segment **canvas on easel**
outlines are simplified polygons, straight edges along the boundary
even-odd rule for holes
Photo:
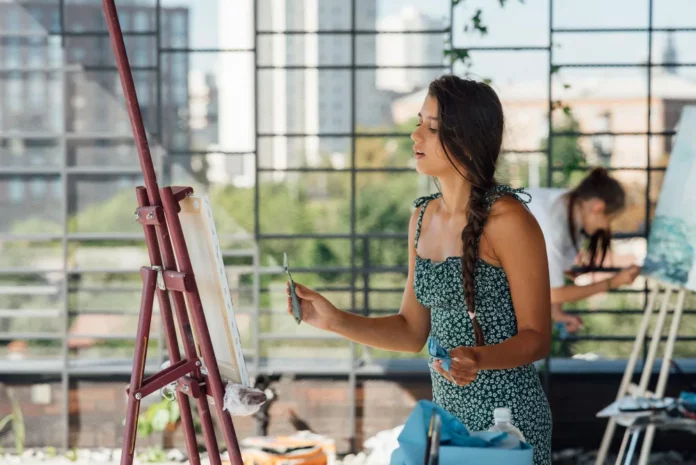
[[[211,328],[216,328],[210,335],[221,377],[226,380],[248,387],[250,383],[241,344],[241,338],[235,319],[231,296],[210,202],[207,196],[197,196],[191,195],[180,202],[181,210],[179,216],[202,303],[206,321]],[[194,323],[194,335],[197,339]]]
[[[663,182],[648,241],[648,249],[642,272],[646,276],[671,285],[685,288],[691,291],[696,291],[696,214],[693,207],[696,191],[696,106],[685,106],[682,111],[678,131]]]
[[[696,290],[696,216],[693,212],[693,200],[696,196],[696,106],[688,106],[683,109],[675,142],[662,186],[648,242],[648,250],[641,274],[647,278],[652,287],[625,371],[614,403],[599,413],[600,417],[608,416],[606,412],[617,409],[623,402],[642,397],[663,399],[667,383],[674,349],[681,321],[686,294]],[[616,462],[617,465],[626,457],[626,462],[630,464],[641,430],[632,431],[630,422],[620,422],[626,427]],[[655,391],[650,391],[648,387],[667,317],[671,310],[672,315]],[[614,414],[609,418],[595,464],[604,464],[617,423],[621,421],[621,415]],[[632,378],[647,335],[649,323],[657,311],[649,347],[638,385],[632,383]],[[645,430],[638,465],[647,465],[656,427],[649,425]]]

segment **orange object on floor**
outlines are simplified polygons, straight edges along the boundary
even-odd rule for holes
[[[244,465],[284,465],[288,464],[297,465],[328,465],[327,457],[319,445],[308,449],[299,450],[289,453],[281,454],[277,454],[260,450],[244,451],[242,454]]]
[[[330,465],[330,457],[335,457],[335,441],[307,438],[283,436],[281,437],[259,437],[247,438],[240,444],[242,449],[242,458],[245,465]],[[225,465],[229,464],[229,461],[222,461]]]

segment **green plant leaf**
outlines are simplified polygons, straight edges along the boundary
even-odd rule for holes
[[[175,423],[179,421],[180,417],[180,411],[179,406],[177,401],[173,401],[169,402],[169,411],[170,423]]]
[[[154,431],[163,431],[169,423],[170,415],[168,410],[164,409],[158,409],[153,417],[151,423]]]
[[[137,431],[137,435],[142,438],[146,438],[153,432],[151,420],[147,419],[147,415],[141,415],[138,419]]]
[[[65,457],[70,461],[74,462],[77,461],[78,456],[77,452],[78,451],[74,448],[65,453]]]
[[[8,414],[8,415],[1,419],[0,422],[0,431],[11,421],[13,420],[14,416],[13,414]]]
[[[471,19],[473,24],[474,29],[478,30],[481,34],[482,35],[486,35],[487,33],[487,27],[483,24],[482,17],[482,11],[481,9],[477,9],[474,15]]]
[[[18,402],[15,398],[11,390],[7,390],[7,394],[12,406],[12,415],[11,413],[15,443],[16,453],[21,456],[23,454],[26,436],[25,426],[22,411],[21,413],[21,408]]]

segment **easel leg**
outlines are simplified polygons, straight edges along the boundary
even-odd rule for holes
[[[133,465],[136,437],[137,425],[141,398],[134,392],[141,387],[143,379],[148,345],[157,275],[155,269],[143,267],[141,273],[143,285],[134,359],[127,404],[125,429],[122,446],[121,465]]]
[[[618,400],[625,396],[631,383],[637,361],[642,349],[643,342],[647,333],[650,318],[655,308],[655,302],[660,289],[659,285],[655,284],[649,295],[638,332],[620,385],[616,400]],[[616,427],[616,421],[614,417],[610,417],[608,421],[595,464],[600,465],[604,464]]]
[[[637,430],[632,432],[631,437],[631,441],[628,453],[626,457],[625,465],[630,465],[632,461],[637,441],[640,434],[639,430]]]
[[[661,338],[672,292],[674,290],[670,287],[666,287],[663,294],[661,306],[652,336],[646,359],[643,368],[640,381],[634,397],[643,396],[645,393],[649,383],[657,351]],[[630,433],[630,429],[626,429],[623,436],[627,437]],[[616,460],[620,460],[624,457],[621,453]]]
[[[168,291],[157,288],[156,292],[167,346],[170,363],[175,364],[181,360]],[[200,459],[189,399],[187,395],[177,391],[176,396],[179,408],[188,457],[190,465],[200,465]],[[146,241],[150,258],[150,263],[154,266],[162,266],[162,260],[158,244],[157,233],[154,226],[143,226]],[[136,190],[136,195],[140,208],[149,206],[146,189],[139,186]]]
[[[206,394],[201,396],[196,401],[206,446],[209,456],[211,465],[221,465],[220,453],[215,436],[214,427]],[[196,352],[185,303],[184,299],[181,293],[177,292],[172,293],[174,305],[182,336],[186,357],[189,359],[194,359],[198,357]],[[199,372],[191,376],[203,383],[203,378]]]
[[[629,439],[628,430],[627,430],[623,437],[616,460],[615,461],[615,465],[621,465],[622,461],[622,459],[624,456],[628,442]]]
[[[179,406],[182,426],[190,465],[200,465],[200,458],[190,403],[187,395],[177,391],[176,396]],[[171,363],[175,363],[181,360],[176,337],[173,325],[172,316],[169,299],[166,291],[158,291],[157,293],[160,306],[160,311],[162,318]],[[171,337],[170,332],[174,333]]]
[[[671,361],[683,311],[684,303],[687,290],[681,289],[677,297],[677,301],[671,323],[660,372],[655,392],[655,398],[659,399],[663,398],[671,365]],[[646,431],[641,450],[641,454],[639,460],[639,465],[647,465],[651,448],[654,437],[655,429],[653,425],[648,425]]]

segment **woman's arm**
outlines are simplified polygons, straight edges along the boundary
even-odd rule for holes
[[[407,280],[403,295],[399,314],[382,317],[366,317],[339,310],[319,294],[300,285],[296,285],[303,309],[303,318],[310,324],[336,333],[351,341],[384,350],[418,353],[425,345],[430,329],[430,311],[421,305],[415,297],[414,282],[415,256],[414,239],[419,210],[417,209],[412,216],[409,224],[408,245],[409,255]]]
[[[560,304],[580,300],[600,293],[607,292],[623,285],[630,284],[636,279],[640,272],[640,268],[636,266],[631,266],[621,271],[610,278],[587,285],[581,286],[572,284],[551,289],[551,302],[555,304]]]
[[[509,284],[517,321],[518,333],[504,342],[495,345],[474,347],[473,350],[480,370],[487,370],[512,368],[528,364],[545,357],[549,353],[551,344],[551,311],[549,275],[545,241],[538,223],[529,211],[515,199],[503,198],[494,204],[484,230],[486,239],[491,245],[497,258],[505,271]]]
[[[430,315],[429,310],[420,304],[416,298],[414,288],[414,275],[416,251],[414,247],[415,233],[417,225],[419,209],[415,209],[409,222],[408,245],[409,255],[407,280],[403,294],[399,314],[382,317],[366,317],[346,312],[339,312],[331,327],[331,330],[350,340],[379,349],[417,353],[423,349],[430,331]]]
[[[551,302],[554,304],[559,304],[581,300],[600,293],[606,292],[612,289],[611,278],[587,285],[579,286],[580,285],[571,284],[551,289]]]

